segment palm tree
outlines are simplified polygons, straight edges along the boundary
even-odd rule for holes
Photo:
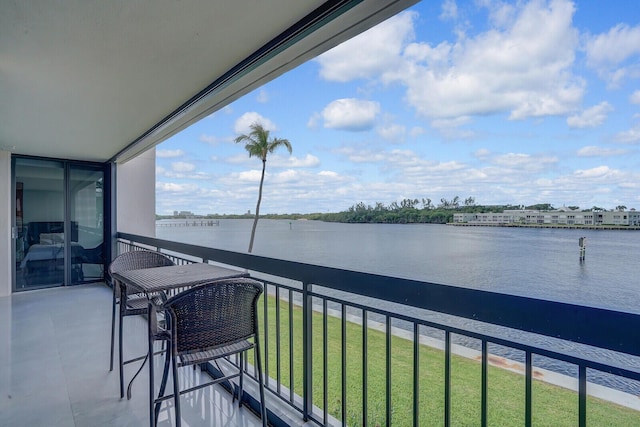
[[[259,211],[262,197],[262,193],[267,157],[268,153],[273,153],[278,147],[285,146],[291,155],[292,150],[291,143],[286,139],[274,138],[269,140],[269,130],[265,129],[261,123],[254,123],[250,126],[251,132],[248,134],[243,134],[235,138],[236,143],[245,142],[245,148],[248,152],[250,157],[254,156],[259,157],[262,161],[262,170],[259,188],[259,193],[256,207],[255,216],[252,228],[248,252],[252,253],[253,244],[257,225],[259,217]]]

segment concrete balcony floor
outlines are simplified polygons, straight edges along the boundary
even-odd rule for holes
[[[113,371],[109,373],[109,357],[111,313],[111,290],[103,284],[96,284],[16,293],[9,297],[0,298],[0,426],[148,426],[148,371],[146,366],[133,384],[131,400],[119,397],[117,361]],[[239,408],[226,391],[214,386],[181,396],[182,426],[239,426],[248,427],[261,425],[260,420],[246,407]],[[146,322],[141,316],[125,318],[125,357],[144,354],[146,343]],[[157,426],[174,426],[172,403],[164,403]],[[181,381],[197,383],[203,374],[190,368],[183,368]],[[125,380],[130,379],[142,362],[137,362],[126,366]],[[156,359],[157,387],[162,372],[162,355]]]

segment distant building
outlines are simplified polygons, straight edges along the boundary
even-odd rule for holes
[[[630,226],[640,226],[640,213],[634,210],[628,211],[576,211],[561,209],[550,211],[526,210],[505,210],[501,213],[454,213],[453,223],[464,223],[482,225],[500,225],[519,224],[528,225],[537,224],[542,225],[547,224],[556,225],[607,225]]]
[[[195,218],[195,214],[190,211],[183,211],[177,212],[179,211],[174,211],[174,217],[187,218],[187,219],[191,218]]]

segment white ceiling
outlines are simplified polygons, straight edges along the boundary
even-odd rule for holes
[[[268,81],[410,6],[416,0],[347,0],[326,2],[314,0],[146,0],[124,1],[90,0],[1,0],[0,5],[0,150],[9,150],[17,154],[95,161],[124,160],[150,147]],[[291,28],[301,21],[310,22],[301,33]],[[279,38],[281,34],[292,34],[292,40]],[[276,49],[263,49],[271,42]],[[318,22],[309,17],[322,16]]]

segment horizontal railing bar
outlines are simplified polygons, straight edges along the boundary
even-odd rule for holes
[[[360,272],[271,258],[158,239],[126,233],[118,233],[118,237],[182,253],[276,276],[286,278],[423,309],[558,338],[634,355],[640,355],[640,315],[624,312],[466,288]]]

